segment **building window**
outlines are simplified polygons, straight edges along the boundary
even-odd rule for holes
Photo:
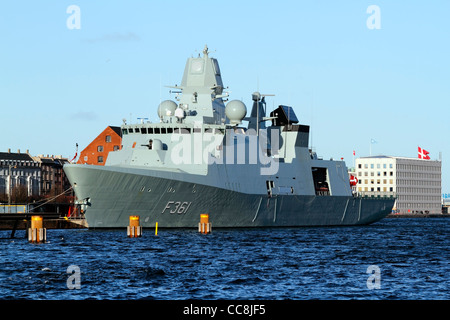
[[[105,139],[106,143],[110,143],[111,141],[111,136],[109,135],[107,135]]]
[[[103,163],[103,156],[98,156],[98,163]]]
[[[103,146],[99,145],[101,146],[98,146],[97,151],[99,152],[103,152]]]
[[[118,151],[120,147],[117,145],[116,144],[113,148],[114,151]]]

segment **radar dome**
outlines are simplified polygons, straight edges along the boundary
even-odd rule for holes
[[[185,111],[181,108],[177,108],[175,111],[175,115],[178,119],[182,119],[185,118]]]
[[[244,118],[246,115],[247,111],[246,107],[244,103],[238,100],[232,100],[226,105],[225,112],[226,115],[230,121],[230,123],[235,125],[241,123],[241,122]]]
[[[161,102],[158,108],[158,115],[160,119],[163,119],[164,116],[170,116],[174,115],[174,113],[177,107],[177,105],[174,101],[170,100],[166,100]]]

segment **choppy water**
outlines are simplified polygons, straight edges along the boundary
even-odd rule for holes
[[[48,243],[31,245],[24,237],[24,231],[16,231],[16,239],[7,239],[9,232],[0,230],[0,298],[5,299],[246,299],[431,299],[450,299],[450,219],[442,218],[419,219],[386,219],[369,226],[328,228],[250,229],[215,229],[212,234],[203,235],[191,230],[159,230],[157,237],[152,230],[146,229],[142,238],[127,239],[125,230],[47,230]],[[75,285],[76,274],[67,268],[74,265],[79,267],[79,289],[68,289],[68,285]]]

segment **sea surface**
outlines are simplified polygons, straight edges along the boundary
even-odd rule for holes
[[[322,300],[366,299],[385,300],[397,299],[408,300],[446,300],[450,298],[450,218],[399,218],[383,220],[368,226],[309,228],[217,229],[205,236],[194,230],[183,229],[179,230],[160,229],[156,237],[152,229],[145,229],[142,238],[127,238],[125,230],[47,230],[47,243],[31,244],[25,237],[25,231],[17,231],[15,239],[8,239],[10,231],[0,231],[0,299],[55,300],[103,299],[144,299],[181,300],[190,299],[213,300],[219,299],[282,300],[286,299],[301,300],[317,299]]]

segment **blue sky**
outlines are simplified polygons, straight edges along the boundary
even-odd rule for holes
[[[206,43],[220,63],[224,84],[229,87],[230,99],[242,99],[249,109],[251,105],[251,93],[258,88],[263,93],[276,94],[266,100],[270,109],[284,103],[293,107],[301,123],[311,125],[312,143],[318,154],[324,158],[343,158],[349,167],[353,165],[353,149],[357,156],[367,156],[371,146],[373,155],[416,157],[418,145],[428,150],[432,159],[437,159],[442,151],[443,193],[450,193],[450,128],[448,117],[450,106],[450,25],[448,21],[450,1],[363,1],[204,1],[63,1],[59,0],[3,2],[0,8],[0,105],[3,134],[0,140],[0,151],[29,149],[31,154],[61,154],[69,158],[74,156],[76,142],[83,150],[107,125],[121,125],[123,117],[136,123],[138,117],[147,117],[157,122],[157,107],[161,99],[173,99],[165,85],[180,84],[186,58],[200,53]],[[69,29],[66,22],[72,15],[66,11],[71,4],[80,7],[80,29]],[[369,29],[366,24],[374,12],[366,13],[370,4],[380,8],[380,29]],[[371,145],[371,138],[378,142]]]

